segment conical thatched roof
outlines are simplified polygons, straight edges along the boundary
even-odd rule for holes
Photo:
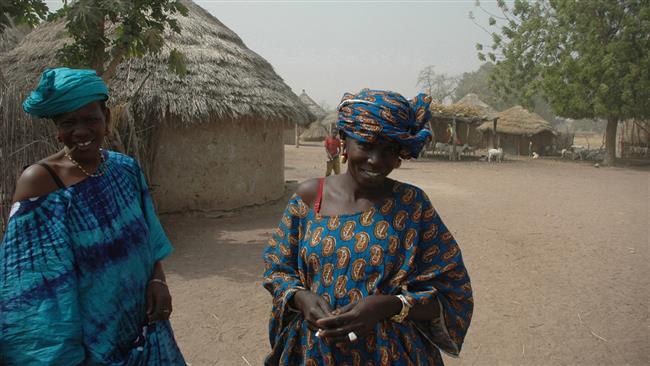
[[[319,122],[313,122],[308,129],[303,132],[300,136],[301,141],[323,141],[329,134],[328,130]]]
[[[530,136],[547,131],[552,133],[555,135],[557,134],[552,125],[537,114],[529,111],[520,106],[516,106],[503,111],[498,114],[497,133],[502,133],[516,135],[523,135]],[[485,122],[477,129],[482,132],[492,131],[493,126],[493,122]]]
[[[334,111],[325,115],[320,121],[321,125],[325,126],[326,128],[330,126],[331,125],[336,125],[338,121],[338,117],[339,113],[338,111]]]
[[[302,102],[317,119],[319,119],[323,117],[326,113],[321,106],[317,104],[314,100],[310,98],[303,88],[301,95],[300,93],[299,97]]]
[[[289,121],[306,124],[314,118],[300,100],[274,71],[271,65],[259,55],[247,48],[237,35],[209,13],[189,0],[182,0],[189,11],[187,18],[179,15],[178,22],[182,31],[181,35],[168,31],[165,35],[166,45],[159,56],[150,55],[140,59],[132,59],[121,64],[116,75],[110,82],[112,104],[130,102],[134,110],[160,112],[163,121],[186,125],[223,119],[249,118],[276,121]],[[24,91],[34,87],[42,71],[47,67],[59,66],[55,56],[56,51],[68,40],[65,34],[63,21],[41,24],[24,38],[22,42],[11,51],[0,57],[0,66],[8,82],[16,84]],[[184,79],[168,70],[166,61],[172,49],[182,52],[187,60],[187,75]],[[132,97],[141,86],[137,99]]]
[[[489,105],[480,99],[477,94],[469,93],[454,104],[465,105],[473,107],[479,110],[485,114],[491,116],[497,114],[497,111]]]

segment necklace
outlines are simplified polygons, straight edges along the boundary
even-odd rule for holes
[[[103,154],[103,149],[100,148],[100,149],[99,153],[101,162],[96,171],[96,173],[92,174],[88,173],[78,162],[71,157],[67,150],[65,151],[64,152],[64,156],[69,160],[87,176],[90,177],[98,177],[103,176],[104,172],[102,168],[102,164],[105,162],[105,158]]]

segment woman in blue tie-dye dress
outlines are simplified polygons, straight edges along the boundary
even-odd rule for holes
[[[269,329],[272,351],[266,359],[265,365],[442,365],[441,350],[453,356],[458,354],[470,323],[473,307],[471,284],[457,244],[424,192],[415,186],[395,181],[386,176],[405,159],[417,156],[431,133],[423,128],[429,117],[429,97],[421,94],[410,102],[397,93],[364,89],[358,95],[346,94],[339,106],[339,127],[344,143],[344,154],[349,164],[345,174],[303,182],[290,200],[279,227],[274,233],[264,254],[266,266],[264,285],[273,295],[273,306]]]
[[[44,71],[38,88],[23,104],[25,111],[38,117],[54,119],[59,139],[65,146],[61,151],[26,169],[18,181],[6,232],[0,247],[0,365],[186,365],[176,344],[168,318],[171,312],[171,300],[160,261],[172,252],[172,248],[158,220],[142,171],[131,157],[100,149],[111,114],[104,104],[109,92],[94,71],[59,68]]]

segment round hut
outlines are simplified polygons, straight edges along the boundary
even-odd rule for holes
[[[300,140],[307,142],[324,141],[327,136],[329,135],[329,131],[319,122],[321,121],[317,121],[310,124],[308,129],[305,130],[300,136]]]
[[[537,114],[529,111],[520,106],[515,106],[499,113],[498,114],[498,121],[496,129],[496,134],[493,133],[494,129],[492,122],[486,122],[479,126],[478,130],[483,133],[487,146],[501,146],[506,153],[514,155],[527,155],[529,152],[529,146],[532,141],[532,151],[536,152],[541,155],[545,155],[551,148],[557,135],[557,133],[552,125]],[[497,141],[493,141],[496,136]]]
[[[307,123],[314,118],[300,100],[274,71],[269,63],[247,47],[235,33],[206,11],[191,1],[182,0],[190,14],[177,17],[182,34],[166,31],[164,37],[166,43],[161,53],[122,62],[114,78],[109,81],[113,121],[119,134],[115,139],[125,152],[137,157],[145,168],[159,212],[169,212],[192,210],[221,210],[261,203],[280,197],[284,191],[284,159],[283,130],[293,122]],[[67,40],[63,21],[40,24],[13,49],[0,57],[0,67],[9,81],[29,91],[36,84],[41,72],[47,67],[57,66],[56,52]],[[187,76],[181,77],[168,70],[167,59],[174,48],[186,57]]]
[[[310,112],[316,119],[307,129],[301,128],[299,124],[291,129],[285,129],[284,140],[285,144],[296,144],[296,136],[299,136],[300,140],[304,141],[322,141],[324,137],[320,140],[318,136],[323,133],[316,127],[317,121],[321,119],[326,113],[321,106],[316,103],[303,89],[299,97],[302,103],[307,107]],[[298,133],[296,132],[295,128],[298,128]]]

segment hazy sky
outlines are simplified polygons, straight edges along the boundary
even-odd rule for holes
[[[416,85],[419,70],[433,64],[438,72],[456,74],[477,69],[480,63],[476,55],[475,42],[489,43],[489,36],[467,17],[472,10],[482,23],[487,24],[487,15],[475,6],[475,0],[415,1],[245,1],[194,0],[240,36],[247,46],[270,62],[276,71],[297,95],[304,89],[317,102],[325,101],[331,106],[335,106],[345,91],[355,92],[365,87],[395,90],[410,98],[419,91]],[[497,13],[495,1],[481,0],[483,7]],[[50,7],[59,6],[60,1],[48,1]]]

